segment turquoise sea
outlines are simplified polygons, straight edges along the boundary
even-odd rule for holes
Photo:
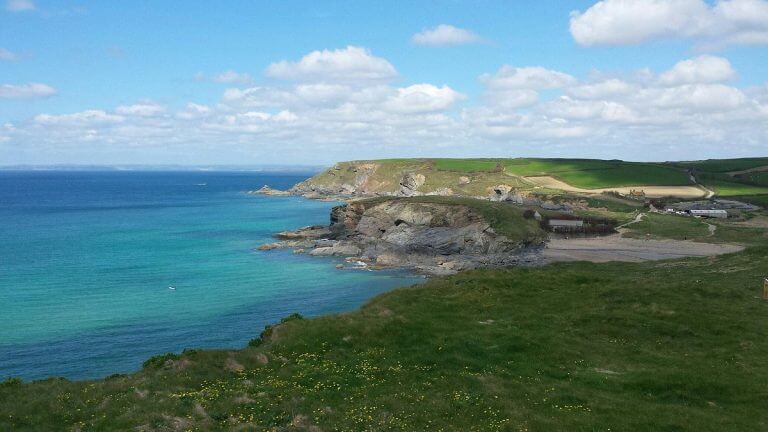
[[[242,348],[267,325],[293,312],[311,316],[354,309],[378,293],[419,282],[418,277],[398,272],[374,272],[334,269],[338,259],[294,255],[289,251],[255,252],[254,247],[270,241],[273,233],[306,225],[327,223],[332,203],[307,200],[295,197],[265,197],[244,194],[265,184],[284,189],[310,175],[219,172],[94,172],[0,172],[0,380],[13,376],[29,380],[57,376],[78,380],[136,371],[149,356],[191,348]]]

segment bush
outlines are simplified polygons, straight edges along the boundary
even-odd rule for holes
[[[182,357],[180,355],[173,353],[168,353],[160,355],[154,356],[150,358],[143,363],[143,368],[157,368],[161,367],[169,360],[178,360]]]
[[[299,320],[303,320],[304,318],[301,314],[297,313],[293,313],[281,319],[280,323],[285,323],[290,321]]]
[[[15,377],[11,377],[1,382],[0,383],[0,388],[6,388],[19,386],[23,384],[23,383],[22,379]]]

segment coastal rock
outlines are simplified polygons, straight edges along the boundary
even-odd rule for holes
[[[273,196],[285,196],[292,195],[292,193],[288,191],[284,191],[272,188],[268,185],[264,185],[263,187],[258,190],[249,192],[251,194],[257,194]]]
[[[403,177],[400,183],[400,194],[404,196],[412,196],[416,194],[418,189],[425,183],[426,179],[424,175],[420,174],[407,173]]]
[[[286,231],[280,232],[274,235],[275,238],[282,240],[311,239],[328,238],[331,233],[328,227],[319,225],[309,226],[303,227],[295,231]]]
[[[477,208],[469,205],[445,203],[426,198],[417,200],[410,198],[388,198],[352,202],[346,205],[334,207],[331,211],[330,223],[328,227],[315,226],[302,228],[296,231],[279,233],[277,237],[284,240],[277,243],[281,247],[306,248],[311,256],[345,256],[347,260],[367,269],[394,267],[404,267],[430,274],[448,274],[471,268],[510,265],[520,261],[520,256],[541,245],[544,237],[536,235],[514,239],[498,234]]]
[[[459,179],[459,184],[461,185],[465,185],[470,183],[471,181],[470,177],[466,176],[460,176]]]
[[[282,247],[282,245],[278,243],[267,243],[269,244],[264,244],[259,246],[257,249],[261,251],[267,251],[277,249]]]
[[[357,255],[361,252],[360,248],[354,245],[348,244],[337,243],[332,246],[328,247],[320,247],[316,248],[309,252],[309,255],[314,256],[346,256]]]

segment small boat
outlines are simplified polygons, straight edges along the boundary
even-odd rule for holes
[[[169,286],[168,289],[171,290],[176,290],[176,288],[172,286]]]

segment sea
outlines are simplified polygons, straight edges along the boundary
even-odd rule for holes
[[[56,376],[74,380],[91,379],[138,370],[146,359],[157,354],[204,348],[234,349],[243,347],[267,325],[295,312],[310,317],[355,309],[379,293],[424,280],[406,272],[335,269],[342,259],[293,254],[291,250],[256,251],[258,245],[272,241],[273,233],[308,225],[329,223],[329,210],[338,203],[308,200],[303,198],[250,195],[245,192],[266,185],[286,189],[312,173],[92,171],[0,171],[0,381],[12,377],[33,380]]]

